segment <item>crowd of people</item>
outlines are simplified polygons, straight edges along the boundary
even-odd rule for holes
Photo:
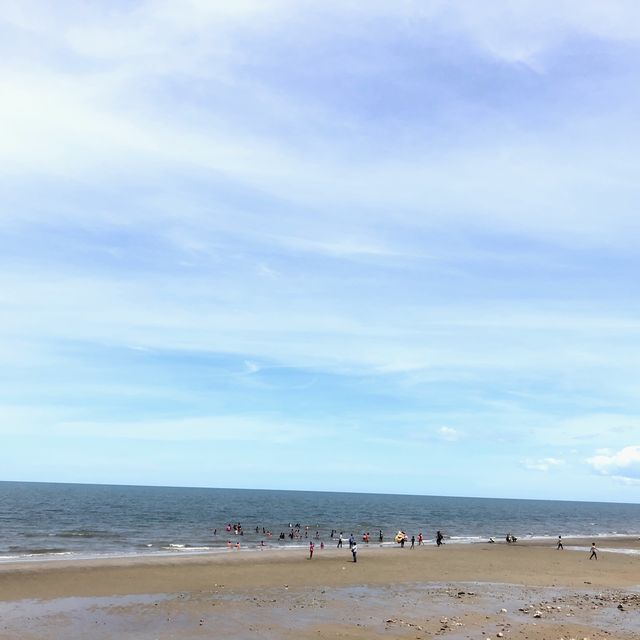
[[[278,540],[282,542],[287,540],[298,541],[311,538],[309,545],[309,558],[312,558],[318,544],[320,549],[325,549],[325,542],[321,538],[320,528],[317,524],[312,535],[309,525],[303,526],[299,523],[289,523],[287,531],[281,531],[278,536]],[[339,533],[337,529],[331,529],[328,538],[336,543],[337,548],[341,548],[348,543],[349,548],[353,555],[353,561],[357,562],[357,542],[353,532],[347,538],[342,530]],[[421,546],[425,544],[425,538],[422,531],[409,537],[406,532],[400,530],[392,539],[403,548],[406,542],[411,542],[410,548],[414,548],[416,545]],[[245,530],[240,522],[233,523],[229,522],[225,528],[226,533],[236,536],[245,536]],[[272,538],[273,534],[271,530],[264,526],[256,525],[253,531],[256,537]],[[361,541],[367,545],[372,542],[372,534],[367,530],[361,534]],[[440,547],[444,542],[444,536],[441,531],[437,531],[435,538],[435,544]],[[240,541],[233,542],[228,538],[226,547],[240,549]],[[383,530],[379,529],[376,538],[381,545],[385,539]],[[261,538],[258,547],[265,548],[265,540]],[[213,528],[213,535],[218,536],[218,528]]]
[[[298,523],[289,523],[288,533],[282,530],[277,538],[281,541],[285,541],[288,537],[292,542],[310,538],[310,527],[307,525],[303,527]],[[347,542],[353,557],[353,561],[357,563],[357,543],[353,532],[346,539],[342,530],[338,534],[338,529],[331,529],[329,537],[332,541],[337,541],[336,548],[342,548]],[[421,547],[426,542],[422,530],[416,535],[412,534],[410,539],[406,531],[398,530],[393,539],[401,548],[405,548],[405,543],[410,542],[410,549],[414,549],[416,545]],[[320,529],[316,524],[314,538],[309,543],[309,559],[312,559],[316,546],[315,540],[319,541],[320,550],[325,548],[324,540],[321,540]],[[244,531],[241,522],[226,524],[226,532],[239,536],[244,536]],[[257,537],[262,535],[268,538],[272,537],[272,532],[265,527],[256,525],[254,530]],[[445,535],[438,529],[434,540],[437,547],[444,545]],[[513,544],[519,539],[510,532],[505,536],[506,544]],[[368,531],[361,534],[361,539],[367,546],[371,541],[371,535]],[[240,541],[233,543],[230,538],[227,542],[228,549],[240,549]],[[593,542],[590,552],[589,559],[597,559],[597,548]],[[558,550],[564,550],[562,536],[558,536],[557,545]],[[383,530],[379,529],[377,539],[381,545],[384,540]],[[260,549],[265,547],[265,542],[262,538],[259,545]],[[495,544],[495,539],[491,536],[487,542]],[[212,535],[217,536],[218,530],[214,527]]]

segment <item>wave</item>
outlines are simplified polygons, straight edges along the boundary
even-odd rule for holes
[[[164,551],[173,551],[178,552],[183,551],[190,552],[203,551],[207,551],[212,550],[212,547],[206,546],[192,546],[188,544],[170,544],[166,546],[161,546],[160,549]]]
[[[76,529],[78,530],[73,530],[50,533],[49,536],[59,538],[100,538],[117,539],[123,537],[118,533],[101,530],[83,529]]]
[[[15,554],[18,556],[27,556],[60,555],[72,554],[68,549],[56,547],[28,547],[10,546],[9,551],[12,555]]]

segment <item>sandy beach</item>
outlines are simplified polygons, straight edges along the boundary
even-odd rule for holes
[[[245,551],[206,555],[75,561],[26,562],[0,565],[0,639],[81,638],[317,638],[520,638],[524,639],[617,638],[624,640],[640,637],[640,540],[615,538],[598,540],[599,560],[588,560],[590,540],[566,539],[564,552],[556,550],[554,541],[433,546],[399,549],[360,545],[357,563],[353,563],[349,549],[319,548],[311,561],[305,551]]]

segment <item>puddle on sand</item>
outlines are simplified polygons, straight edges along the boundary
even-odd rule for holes
[[[445,584],[439,583],[328,588],[286,589],[282,587],[228,592],[222,587],[198,593],[89,598],[69,598],[47,601],[27,600],[0,604],[0,640],[20,638],[34,640],[58,638],[104,640],[116,637],[150,640],[178,637],[184,639],[210,637],[246,640],[260,636],[261,640],[281,640],[313,634],[315,638],[334,637],[337,629],[372,637],[431,637],[434,633],[450,640],[462,640],[485,632],[492,637],[499,631],[513,629],[534,623],[533,612],[538,609],[544,613],[538,624],[579,624],[609,631],[619,637],[640,637],[640,597],[629,592],[527,587],[496,584],[467,583]],[[627,597],[624,612],[616,608],[621,597]]]

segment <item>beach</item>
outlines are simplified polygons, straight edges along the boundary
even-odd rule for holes
[[[294,638],[519,638],[531,640],[559,638],[618,638],[622,640],[640,637],[640,542],[636,537],[598,539],[599,560],[589,560],[590,539],[564,539],[565,551],[556,550],[554,540],[461,544],[383,548],[359,544],[358,563],[353,562],[349,549],[318,548],[310,561],[306,550],[246,550],[215,554],[5,563],[0,566],[0,639],[91,638]]]

